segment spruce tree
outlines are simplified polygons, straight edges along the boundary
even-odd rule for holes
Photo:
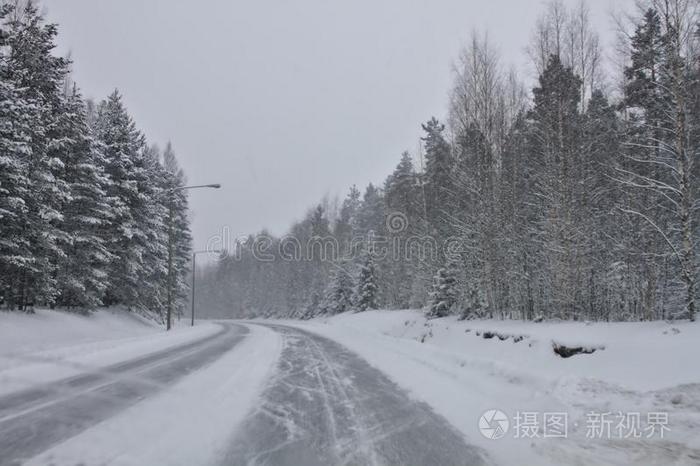
[[[0,300],[10,309],[14,309],[16,305],[22,305],[21,298],[18,294],[21,278],[31,266],[33,258],[28,236],[26,236],[28,207],[26,199],[31,196],[31,181],[29,177],[29,168],[33,154],[31,140],[33,130],[31,126],[36,122],[35,107],[27,102],[9,79],[10,72],[6,60],[0,60],[0,250]],[[10,5],[5,5],[0,10],[0,49],[8,46],[8,32],[4,22],[11,9]]]
[[[336,220],[333,229],[333,233],[338,242],[341,257],[346,257],[351,254],[350,247],[353,236],[357,233],[356,229],[357,225],[357,216],[360,206],[361,193],[354,184],[349,191],[341,206],[338,218]]]
[[[178,193],[169,190],[168,177],[160,161],[160,152],[150,147],[145,147],[143,151],[137,153],[133,172],[138,192],[138,202],[132,205],[131,212],[138,229],[131,242],[131,249],[138,255],[141,267],[140,274],[142,285],[134,290],[137,298],[136,304],[139,308],[151,311],[166,321],[168,306],[168,290],[171,290],[172,308],[177,316],[175,289],[167,287],[169,239],[173,239],[173,253],[175,249],[176,234],[175,229],[175,197]],[[170,223],[170,207],[172,201],[173,207],[173,223]],[[172,278],[174,283],[178,281],[175,268],[173,268]]]
[[[433,235],[439,244],[451,235],[450,219],[453,203],[453,194],[451,173],[453,169],[453,163],[450,146],[444,136],[445,126],[434,117],[421,126],[426,134],[422,138],[425,151],[425,163],[424,174],[425,191],[424,206],[426,218],[430,228],[429,233]]]
[[[187,201],[184,193],[171,189],[185,183],[170,148],[166,153],[165,168],[158,154],[145,150],[145,138],[135,127],[116,92],[97,107],[85,104],[69,76],[69,60],[54,55],[57,26],[46,22],[32,1],[1,4],[0,13],[0,298],[8,308],[30,309],[33,304],[88,309],[104,304],[124,304],[130,307],[162,312],[166,299],[167,225],[173,225],[177,302],[183,302],[185,295],[191,241],[187,216]]]
[[[325,314],[333,315],[345,312],[352,308],[353,294],[353,290],[354,286],[352,278],[349,272],[346,268],[350,264],[345,262],[340,262],[335,268],[328,286],[327,292],[323,306],[323,310]]]
[[[438,269],[435,275],[430,295],[430,301],[427,313],[428,318],[434,318],[445,317],[451,313],[456,303],[458,294],[457,289],[457,280],[455,267],[454,263],[448,261],[448,264]]]
[[[144,143],[144,137],[136,128],[134,123],[124,107],[119,93],[115,91],[99,105],[95,126],[96,137],[103,147],[106,164],[105,171],[110,179],[107,194],[111,202],[111,210],[114,214],[110,236],[107,245],[109,252],[117,258],[112,261],[109,268],[110,284],[106,294],[105,304],[123,304],[130,307],[138,306],[139,302],[138,289],[146,275],[143,262],[143,243],[147,241],[147,237],[135,214],[145,201],[139,191],[139,185],[146,182],[143,172],[145,168],[141,160]]]
[[[354,229],[358,235],[367,236],[371,230],[376,235],[383,235],[385,226],[385,211],[384,196],[382,190],[370,183],[369,183],[363,195],[359,208],[356,220],[356,225]]]
[[[108,267],[114,256],[109,252],[107,242],[112,218],[111,205],[106,193],[110,183],[104,171],[105,162],[100,146],[92,139],[87,123],[85,106],[75,86],[70,94],[65,97],[64,110],[58,118],[57,131],[63,135],[61,142],[54,147],[55,154],[64,162],[61,175],[70,188],[70,198],[63,207],[62,229],[68,234],[69,242],[65,249],[63,257],[58,261],[57,282],[59,293],[57,305],[70,308],[92,309],[102,304],[102,298],[108,285]]]
[[[619,163],[622,138],[619,118],[614,108],[601,90],[594,90],[587,106],[583,121],[582,151],[586,156],[583,162],[584,181],[587,186],[582,199],[582,205],[588,213],[583,217],[581,227],[586,233],[588,247],[584,251],[581,264],[586,285],[585,295],[587,304],[582,310],[586,319],[603,319],[604,310],[610,308],[608,301],[615,295],[611,290],[608,273],[620,263],[628,264],[626,268],[632,275],[635,267],[625,250],[631,246],[628,242],[643,242],[642,233],[634,229],[621,228],[621,219],[616,207],[621,200],[621,193],[612,180],[615,176],[613,168]],[[635,299],[629,299],[630,305]]]
[[[389,253],[383,272],[387,280],[386,288],[387,306],[394,308],[408,308],[413,292],[412,286],[415,275],[414,271],[420,263],[421,258],[419,254],[424,251],[417,251],[414,245],[410,244],[410,240],[420,233],[421,220],[422,216],[420,187],[418,177],[414,169],[411,157],[408,152],[404,152],[395,170],[387,179],[385,183],[385,197],[387,216],[386,225]]]
[[[378,308],[378,294],[379,288],[373,256],[371,251],[367,251],[359,271],[355,296],[355,306],[358,312],[369,310],[373,310]]]
[[[663,56],[663,39],[661,29],[661,20],[657,11],[651,8],[645,12],[642,22],[637,27],[631,40],[630,65],[626,67],[624,73],[626,81],[624,88],[625,93],[623,104],[628,107],[637,107],[643,109],[650,128],[658,131],[662,105],[661,96],[663,89],[658,86],[661,71]]]
[[[70,197],[69,187],[59,174],[64,164],[55,151],[63,138],[56,123],[62,109],[62,89],[68,70],[68,61],[52,54],[57,28],[55,24],[47,24],[32,2],[28,2],[8,23],[6,38],[6,64],[3,78],[12,83],[23,100],[34,108],[24,116],[30,119],[30,136],[28,141],[31,151],[25,166],[25,172],[31,191],[24,199],[26,211],[20,220],[23,238],[27,242],[29,255],[22,265],[17,281],[15,295],[20,307],[26,309],[38,302],[52,305],[57,294],[55,277],[57,264],[69,239],[61,227],[63,205]]]
[[[547,271],[543,276],[547,281],[538,285],[546,289],[544,306],[548,312],[555,312],[559,317],[566,318],[578,312],[581,302],[579,298],[580,288],[583,281],[578,266],[579,256],[585,240],[580,225],[584,216],[580,201],[586,189],[582,171],[583,163],[579,149],[581,129],[579,107],[581,81],[570,68],[565,67],[558,56],[552,55],[539,80],[539,86],[533,89],[534,107],[529,113],[529,156],[530,168],[534,173],[530,203],[538,207],[529,227],[533,230],[535,267]]]

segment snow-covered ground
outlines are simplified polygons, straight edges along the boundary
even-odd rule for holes
[[[484,447],[498,464],[605,465],[637,464],[654,465],[700,465],[700,365],[697,360],[700,349],[700,323],[528,323],[508,321],[458,321],[454,318],[427,320],[418,311],[374,311],[356,314],[346,314],[304,323],[287,322],[332,338],[361,355],[417,398],[426,402],[462,432],[469,442]],[[503,411],[509,421],[509,429],[503,437],[496,440],[484,438],[479,429],[479,417],[491,408]],[[563,358],[553,352],[554,344],[596,351]],[[566,412],[566,437],[553,438],[561,429],[545,427],[545,415],[551,421],[561,417]],[[652,433],[649,415],[656,424]]]
[[[155,332],[159,329],[154,322],[143,318],[135,314],[118,309],[104,310],[87,315],[44,309],[38,309],[32,314],[13,312],[0,312],[0,354],[17,353],[46,350],[71,344],[86,343],[142,335]]]
[[[454,318],[426,320],[419,311],[372,311],[304,322],[286,320],[282,323],[309,330],[338,342],[368,361],[416,399],[426,403],[464,435],[465,443],[484,450],[497,465],[700,465],[700,323],[528,323],[508,321],[458,321]],[[261,405],[262,396],[276,379],[278,362],[304,354],[282,353],[283,346],[296,341],[273,327],[198,322],[194,329],[184,325],[167,334],[162,327],[124,312],[103,311],[87,317],[52,311],[39,311],[36,315],[0,314],[0,395],[80,373],[99,373],[101,368],[193,342],[200,346],[162,362],[164,367],[172,361],[202,354],[229,340],[216,358],[169,384],[73,436],[69,436],[39,454],[28,464],[225,464],[227,448],[249,413]],[[487,439],[480,428],[480,416],[488,410],[502,410],[510,424],[502,439]],[[328,367],[347,372],[351,367],[342,357],[324,352]],[[554,353],[555,346],[594,352],[564,358]],[[544,421],[565,414],[565,436]],[[361,383],[364,378],[351,372],[345,382]],[[651,433],[648,415],[658,416],[656,428]],[[357,403],[362,403],[363,386],[357,385]]]
[[[101,368],[141,355],[197,340],[217,332],[220,328],[212,323],[204,323],[192,328],[183,324],[166,333],[161,325],[122,310],[103,310],[87,316],[58,311],[37,310],[35,314],[13,313],[0,313],[0,395],[38,384],[72,376],[76,374]]]

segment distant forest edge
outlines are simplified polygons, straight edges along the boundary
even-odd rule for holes
[[[105,305],[118,305],[164,318],[168,299],[173,300],[175,313],[181,313],[187,301],[191,239],[189,229],[187,197],[176,188],[184,186],[185,178],[169,143],[164,152],[147,142],[130,117],[117,90],[98,104],[84,100],[70,75],[71,61],[53,54],[58,26],[46,22],[34,4],[26,1],[0,1],[0,309],[30,311],[36,306],[58,307],[83,312]],[[172,287],[168,287],[169,263],[171,272]],[[168,288],[176,290],[168,297]]]
[[[550,2],[535,25],[527,54],[540,79],[529,93],[516,74],[503,66],[487,35],[476,34],[457,59],[448,117],[443,124],[433,117],[423,125],[421,154],[403,154],[395,170],[381,186],[368,185],[363,194],[354,186],[342,202],[324,200],[291,228],[288,237],[275,238],[263,233],[237,242],[227,257],[201,271],[199,308],[213,315],[230,317],[267,316],[307,318],[350,310],[424,308],[429,316],[493,317],[526,319],[633,320],[695,318],[698,274],[700,115],[700,32],[697,0],[643,0],[639,9],[617,19],[619,42],[604,53],[584,2]],[[429,238],[440,246],[457,239],[458,247],[428,255],[408,252],[409,238]],[[331,238],[341,252],[325,258],[321,248],[311,248],[310,254],[292,261],[294,246]],[[377,255],[376,238],[393,245],[395,255]],[[261,240],[268,258],[260,261]]]

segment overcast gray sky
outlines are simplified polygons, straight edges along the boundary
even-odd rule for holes
[[[474,28],[489,31],[490,39],[499,46],[505,62],[517,65],[524,73],[528,71],[524,48],[543,2],[536,0],[370,0],[336,1],[322,0],[190,1],[178,0],[43,0],[49,20],[59,23],[59,53],[72,52],[75,78],[86,96],[100,99],[118,87],[139,128],[162,147],[170,139],[192,184],[223,182],[221,191],[192,191],[193,227],[197,248],[227,225],[235,235],[257,231],[265,226],[279,235],[325,194],[343,195],[353,183],[381,182],[395,166],[402,150],[416,151],[421,123],[433,115],[444,117],[452,75],[450,65]],[[630,4],[633,0],[590,0],[593,18],[607,49],[612,39],[609,10]]]

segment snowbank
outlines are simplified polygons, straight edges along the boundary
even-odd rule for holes
[[[40,351],[75,344],[141,335],[158,331],[155,323],[137,315],[119,309],[103,310],[87,315],[41,309],[37,309],[34,314],[29,314],[17,312],[0,312],[0,355],[11,353],[20,354],[26,352]]]
[[[499,464],[536,464],[541,465],[698,464],[700,460],[700,368],[696,361],[700,350],[700,323],[679,322],[621,323],[532,323],[494,320],[458,321],[452,317],[427,321],[419,311],[373,311],[355,314],[346,314],[304,323],[287,322],[335,339],[361,355],[417,398],[426,402],[464,433],[467,440],[485,448]],[[514,438],[512,428],[509,435],[497,440],[484,438],[478,427],[479,416],[490,408],[506,412],[512,423],[517,412],[535,413],[566,412],[568,416],[567,438],[530,438]],[[665,412],[669,415],[668,431],[663,439],[587,438],[587,423],[590,413]],[[554,344],[596,350],[590,354],[578,354],[564,359],[553,351]]]
[[[166,333],[160,325],[128,312],[117,310],[102,310],[86,316],[57,311],[37,310],[35,314],[0,313],[0,395],[21,389],[105,367],[135,357],[199,339],[219,331],[220,327],[213,323],[199,324],[193,328],[184,325]]]
[[[700,367],[697,363],[697,355],[700,348],[700,323],[632,322],[627,323],[531,322],[491,320],[459,321],[454,317],[428,320],[418,311],[372,311],[358,314],[344,314],[328,319],[320,319],[320,323],[359,331],[415,340],[486,361],[497,361],[509,373],[517,374],[522,373],[544,377],[584,376],[603,380],[637,390],[653,390],[688,383],[700,383]],[[569,347],[584,347],[598,350],[594,354],[572,356],[566,360],[553,353],[553,343],[563,344]],[[489,332],[495,334],[491,339],[483,337]],[[516,342],[516,336],[523,339]]]

